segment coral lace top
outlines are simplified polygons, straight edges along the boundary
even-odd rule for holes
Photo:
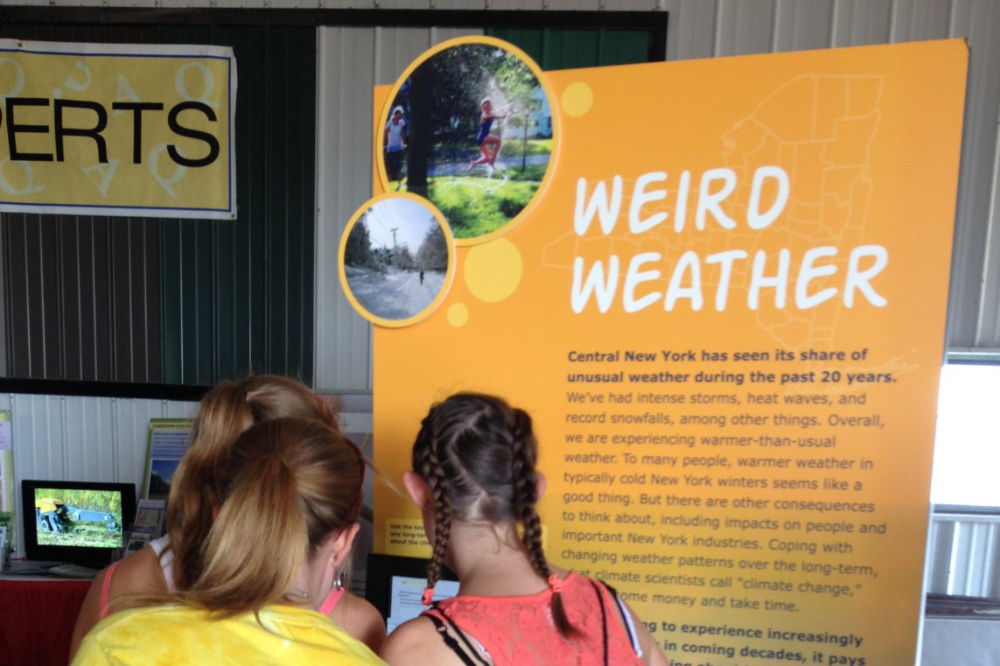
[[[523,666],[561,664],[587,666],[642,664],[634,642],[634,633],[627,613],[604,584],[571,572],[563,581],[561,593],[568,618],[581,635],[565,639],[555,627],[551,611],[552,592],[548,589],[533,595],[502,597],[460,596],[441,601],[425,613],[435,624],[446,643],[467,664],[483,664]],[[626,619],[624,626],[615,609],[621,608]]]

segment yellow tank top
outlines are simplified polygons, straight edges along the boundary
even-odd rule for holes
[[[231,666],[327,663],[373,665],[385,664],[367,646],[349,636],[327,617],[315,611],[281,605],[267,606],[259,612],[260,621],[251,613],[221,620],[212,618],[208,612],[184,606],[166,605],[134,609],[117,613],[99,623],[85,638],[74,660],[73,665],[166,666],[204,664]]]

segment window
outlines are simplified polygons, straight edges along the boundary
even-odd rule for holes
[[[1000,365],[948,363],[942,371],[939,393],[938,415],[931,490],[931,501],[936,504],[1000,507],[1000,484],[997,477],[1000,472]]]

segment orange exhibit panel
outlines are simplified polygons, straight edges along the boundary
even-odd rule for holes
[[[421,269],[419,286],[432,283],[431,310],[401,313],[403,325],[375,326],[374,415],[377,467],[397,480],[408,467],[410,446],[429,405],[461,389],[497,393],[534,416],[547,488],[540,506],[549,560],[608,582],[636,609],[674,664],[898,664],[914,662],[920,618],[937,386],[942,357],[968,49],[957,40],[549,72],[481,59],[487,90],[449,92],[444,63],[424,72],[420,63],[476,40],[458,40],[437,48],[389,88],[379,89],[374,132],[378,203],[398,190],[426,201],[424,243],[443,248],[440,284]],[[406,499],[375,485],[375,550],[389,554],[427,555],[419,512]],[[442,115],[441,101],[473,109]],[[495,40],[479,38],[487,49],[504,50]]]

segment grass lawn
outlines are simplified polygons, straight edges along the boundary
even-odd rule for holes
[[[84,547],[82,546],[113,548],[122,546],[122,532],[109,532],[103,523],[93,523],[73,522],[69,531],[61,533],[39,533],[39,542],[46,545]]]
[[[476,238],[500,229],[512,220],[529,202],[538,188],[538,182],[531,182],[458,176],[432,178],[429,182],[428,198],[439,208],[449,223],[456,238]]]
[[[502,152],[508,157],[520,157],[525,154],[532,155],[546,154],[551,155],[552,151],[552,139],[528,139],[526,146],[523,140],[515,138],[509,138],[504,141]]]

